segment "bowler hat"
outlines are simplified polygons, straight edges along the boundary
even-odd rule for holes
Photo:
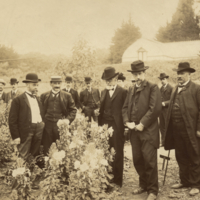
[[[11,78],[10,81],[11,86],[12,85],[16,83],[19,83],[19,80],[18,82],[16,78]]]
[[[126,80],[126,77],[122,74],[124,73],[120,73],[118,77],[118,80],[122,80],[122,81]]]
[[[36,83],[42,80],[40,79],[38,79],[38,75],[34,73],[28,73],[26,76],[26,80],[24,80],[21,82],[28,83],[32,83],[30,82],[34,83]]]
[[[129,72],[137,72],[144,71],[149,68],[148,66],[144,66],[144,62],[140,60],[136,61],[135,60],[132,64],[131,62],[131,70],[126,70]]]
[[[174,68],[173,71],[179,72],[183,71],[187,71],[191,73],[194,73],[196,70],[190,67],[190,64],[187,62],[181,62],[180,64],[179,62],[178,69]]]
[[[66,76],[65,81],[68,82],[72,82],[72,77],[70,76]]]
[[[120,73],[116,73],[116,71],[114,67],[106,67],[104,70],[102,77],[103,80],[108,80],[112,78],[113,78],[119,74]]]
[[[62,80],[61,76],[51,76],[51,78],[50,82],[62,82]]]
[[[91,82],[92,81],[91,77],[85,77],[85,82]]]
[[[4,79],[0,79],[0,83],[4,84],[5,86],[6,84],[5,82]]]
[[[169,78],[169,76],[164,73],[160,73],[160,77],[157,77],[161,80],[165,78]]]

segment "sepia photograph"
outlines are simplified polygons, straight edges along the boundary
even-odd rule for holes
[[[0,0],[0,200],[200,200],[200,0],[12,0]]]

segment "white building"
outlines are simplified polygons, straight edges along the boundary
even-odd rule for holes
[[[200,52],[200,40],[189,41],[177,42],[163,43],[153,40],[142,38],[140,39],[139,39],[130,46],[127,49],[124,53],[122,57],[122,62],[132,62],[136,60],[150,61],[151,60],[176,60],[191,59],[196,58],[199,56]]]

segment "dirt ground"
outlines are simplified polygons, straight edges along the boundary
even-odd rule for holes
[[[185,188],[178,190],[174,190],[170,189],[170,186],[178,181],[178,167],[175,158],[174,151],[170,151],[170,160],[169,162],[167,176],[166,181],[164,186],[163,187],[164,174],[164,170],[162,170],[162,167],[163,159],[160,158],[160,155],[168,155],[168,151],[166,151],[162,148],[161,147],[158,151],[158,158],[159,180],[159,186],[160,186],[157,200],[167,200],[171,199],[178,200],[176,199],[185,200],[200,200],[200,194],[193,197],[189,196],[189,192],[190,188]],[[147,197],[147,193],[145,193],[138,195],[132,195],[132,191],[138,186],[138,176],[134,168],[132,161],[132,156],[131,147],[130,143],[127,143],[124,150],[125,154],[124,178],[124,180],[123,186],[120,190],[121,195],[119,196],[118,196],[116,200],[145,200]],[[1,167],[0,176],[0,200],[10,200],[9,195],[10,197],[11,188],[4,184],[3,181],[3,173],[5,172],[6,168],[6,167],[2,168]],[[37,190],[32,192],[32,193],[36,200],[40,192],[41,191]],[[9,163],[6,164],[9,165]]]

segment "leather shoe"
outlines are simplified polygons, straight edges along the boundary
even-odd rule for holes
[[[198,188],[192,188],[189,193],[192,197],[193,196],[199,193],[200,192]]]
[[[180,183],[176,184],[175,184],[170,187],[173,189],[180,189],[184,187],[184,185]]]
[[[147,198],[146,200],[156,200],[157,198],[157,196],[155,194],[151,193],[150,193]]]

